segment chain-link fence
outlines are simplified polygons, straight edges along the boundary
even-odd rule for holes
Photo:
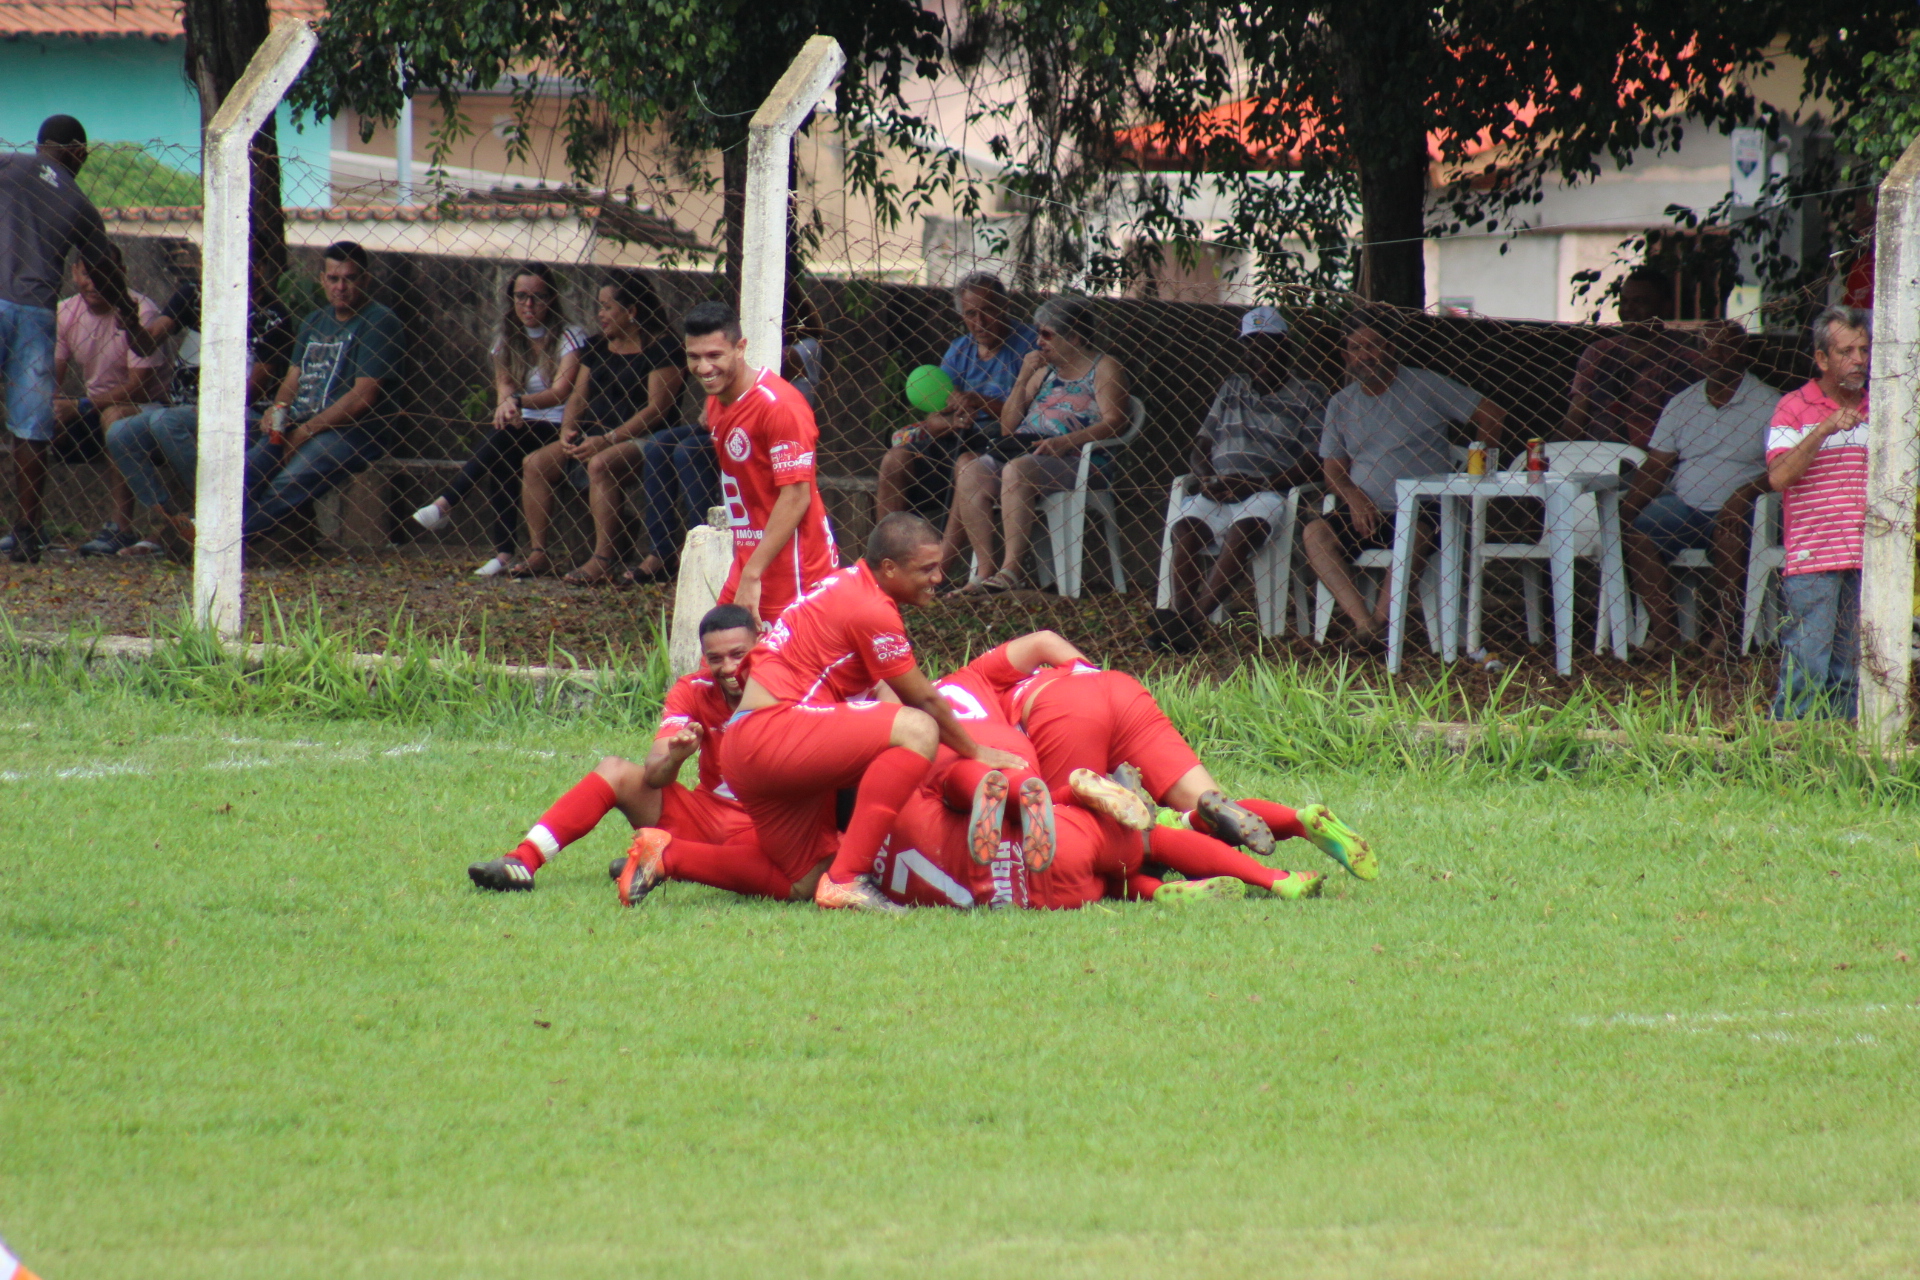
[[[1121,664],[1194,663],[1213,672],[1256,657],[1334,658],[1373,675],[1453,679],[1472,697],[1563,699],[1582,682],[1643,688],[1679,661],[1686,688],[1732,713],[1773,698],[1783,615],[1846,603],[1781,600],[1789,556],[1857,557],[1858,527],[1825,510],[1825,481],[1778,493],[1767,467],[1851,400],[1864,370],[1862,316],[1830,313],[1816,362],[1807,305],[1743,325],[1709,316],[1662,323],[1682,291],[1653,270],[1633,275],[1620,292],[1626,324],[1580,325],[1397,311],[1305,289],[1240,302],[1216,272],[1171,267],[1108,287],[1034,259],[1017,215],[964,230],[930,218],[919,233],[862,224],[846,193],[802,187],[781,369],[814,403],[821,436],[818,481],[845,555],[857,554],[877,514],[914,508],[946,532],[952,593],[914,622],[936,651],[957,653],[1017,630],[1052,626]],[[701,403],[679,351],[679,317],[698,301],[735,296],[720,261],[724,198],[698,184],[616,196],[564,187],[395,185],[288,168],[285,274],[253,281],[247,541],[249,631],[272,609],[318,602],[334,617],[462,635],[512,656],[539,657],[552,642],[586,656],[643,640],[667,606],[678,547],[717,495]],[[197,347],[198,156],[153,147],[123,149],[91,186],[154,343],[134,351],[85,263],[61,279],[56,338],[62,374],[38,522],[14,525],[38,563],[9,563],[0,605],[16,625],[140,632],[178,608],[191,544]],[[1828,627],[1833,654],[1851,644],[1842,620]]]

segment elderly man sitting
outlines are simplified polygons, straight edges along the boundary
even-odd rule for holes
[[[1726,651],[1744,569],[1754,500],[1766,487],[1766,440],[1777,396],[1750,374],[1745,330],[1734,322],[1720,322],[1706,328],[1705,379],[1682,390],[1664,406],[1649,442],[1646,462],[1637,472],[1622,505],[1628,567],[1650,617],[1646,652],[1663,658],[1679,640],[1668,563],[1683,549],[1708,548],[1712,571],[1701,614],[1714,619],[1707,648],[1715,656]],[[1717,596],[1719,608],[1707,606]]]
[[[1265,545],[1283,508],[1282,492],[1319,478],[1314,455],[1328,394],[1324,386],[1292,376],[1287,322],[1274,307],[1260,306],[1243,315],[1240,331],[1245,372],[1231,375],[1221,385],[1194,441],[1189,468],[1197,487],[1182,499],[1171,522],[1171,609],[1159,611],[1147,644],[1156,651],[1193,652],[1210,614],[1236,591],[1253,555]],[[1209,574],[1204,556],[1217,555]]]
[[[1401,366],[1397,352],[1392,312],[1364,311],[1346,322],[1345,364],[1354,382],[1333,396],[1327,407],[1320,451],[1327,485],[1340,501],[1337,510],[1309,524],[1301,535],[1311,564],[1350,622],[1354,640],[1371,645],[1384,633],[1391,601],[1384,589],[1370,611],[1350,574],[1350,560],[1362,551],[1391,546],[1394,537],[1395,481],[1452,470],[1447,430],[1449,422],[1469,421],[1474,439],[1496,447],[1505,422],[1506,411],[1473,390],[1435,372]],[[1413,571],[1416,575],[1435,538],[1432,520],[1423,516],[1415,539]]]

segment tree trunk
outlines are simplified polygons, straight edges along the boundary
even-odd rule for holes
[[[1428,87],[1438,68],[1428,10],[1399,0],[1354,0],[1327,10],[1340,84],[1339,118],[1345,143],[1358,172],[1362,204],[1362,237],[1358,289],[1369,300],[1413,308],[1425,307],[1424,235],[1427,177]]]
[[[243,73],[271,29],[267,0],[184,0],[183,15],[186,38],[185,73],[199,95],[203,131]],[[250,216],[250,257],[268,281],[277,280],[287,265],[276,121],[271,113],[253,140],[251,149],[252,193]]]
[[[1359,166],[1362,203],[1362,238],[1358,290],[1368,300],[1415,309],[1425,307],[1424,206],[1428,174],[1428,157],[1423,136],[1411,160],[1361,158]]]

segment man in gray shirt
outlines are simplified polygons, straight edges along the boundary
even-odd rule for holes
[[[1371,611],[1350,575],[1350,561],[1361,551],[1392,546],[1397,480],[1452,471],[1447,432],[1449,422],[1469,421],[1474,440],[1497,446],[1505,423],[1505,411],[1471,389],[1432,371],[1403,367],[1399,362],[1391,313],[1368,310],[1350,317],[1345,328],[1345,364],[1354,382],[1333,396],[1327,407],[1320,451],[1327,486],[1341,504],[1333,513],[1309,523],[1302,535],[1310,563],[1350,621],[1355,639],[1370,644],[1384,632],[1391,601],[1383,589]],[[1416,532],[1412,571],[1416,576],[1435,538],[1431,520],[1423,517]]]
[[[100,214],[74,182],[88,155],[85,129],[71,117],[57,114],[41,123],[36,151],[0,155],[0,380],[4,385],[8,429],[14,435],[15,489],[18,507],[14,528],[0,548],[14,562],[37,562],[42,551],[41,512],[47,453],[59,430],[54,417],[56,324],[55,307],[68,253],[77,251],[95,285],[130,336],[145,339],[137,307],[108,240]]]
[[[1665,659],[1679,639],[1668,561],[1685,549],[1708,548],[1712,570],[1702,596],[1701,617],[1714,620],[1707,629],[1710,656],[1726,652],[1743,590],[1753,507],[1757,496],[1768,489],[1766,459],[1769,424],[1780,397],[1751,375],[1746,331],[1737,323],[1720,320],[1704,330],[1706,379],[1682,390],[1665,404],[1649,441],[1646,461],[1635,473],[1621,510],[1628,569],[1648,612],[1648,641],[1642,651],[1655,659]]]
[[[1328,393],[1321,385],[1293,377],[1287,343],[1288,323],[1274,307],[1259,306],[1242,316],[1240,335],[1246,370],[1224,380],[1195,438],[1190,467],[1195,486],[1180,501],[1171,521],[1170,609],[1157,612],[1149,648],[1186,654],[1196,649],[1209,615],[1238,588],[1252,556],[1267,542],[1284,507],[1283,492],[1318,478],[1314,455]],[[1217,555],[1209,574],[1205,556]]]

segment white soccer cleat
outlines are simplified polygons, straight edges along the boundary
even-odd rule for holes
[[[412,517],[415,522],[427,530],[435,530],[445,523],[448,517],[436,502],[431,503],[415,512]]]

